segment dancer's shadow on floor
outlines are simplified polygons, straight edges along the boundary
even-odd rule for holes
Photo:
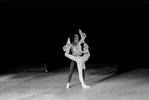
[[[87,78],[86,83],[88,83],[88,85],[92,86],[93,85],[106,80],[116,75],[117,75],[117,68],[113,68],[111,64],[111,66],[109,65],[107,66],[102,66],[96,67],[91,71],[89,73],[87,73],[93,77],[88,79]]]
[[[107,80],[115,76],[116,74],[113,72],[111,72],[103,76],[99,75],[93,78],[87,80],[85,81],[90,81],[87,85],[93,86],[94,85]]]
[[[92,78],[85,80],[85,84],[86,82],[88,86],[89,84],[91,87],[96,84],[98,84],[98,83],[109,79],[116,75],[117,75],[115,71],[111,71],[113,72],[109,72],[103,75],[98,75]],[[70,85],[69,89],[70,88],[74,88],[73,87],[81,85],[80,86],[82,85],[79,83],[75,83],[77,84]]]
[[[115,71],[107,73],[106,74],[101,76],[102,75],[97,75],[97,76],[87,80],[87,81],[91,81],[87,83],[89,84],[88,85],[92,86],[101,82],[110,81],[118,79],[126,81],[125,80],[127,81],[135,79],[139,80],[140,78],[141,83],[148,84],[149,82],[149,77],[148,79],[149,73],[149,69],[134,69],[136,70],[129,71],[125,73],[117,73],[117,70],[115,73]]]

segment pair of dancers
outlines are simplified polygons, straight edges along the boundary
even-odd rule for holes
[[[71,78],[74,68],[74,65],[76,61],[79,75],[79,79],[81,83],[83,88],[88,88],[91,86],[86,85],[84,81],[85,76],[84,72],[85,68],[86,70],[85,63],[89,58],[90,56],[89,47],[85,42],[86,34],[84,33],[79,29],[79,33],[81,37],[80,41],[79,38],[79,36],[78,35],[74,35],[74,41],[71,45],[70,39],[69,37],[66,44],[63,48],[63,49],[65,52],[65,56],[73,61],[71,61],[70,72],[68,76],[68,80],[66,88],[69,88],[69,86]],[[81,45],[81,44],[83,44],[83,51]],[[70,49],[72,53],[71,55],[70,53]]]

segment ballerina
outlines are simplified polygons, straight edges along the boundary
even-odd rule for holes
[[[69,37],[66,44],[63,48],[63,49],[65,52],[65,56],[72,60],[76,61],[77,62],[77,66],[79,74],[79,79],[81,83],[83,88],[88,88],[91,86],[86,85],[83,79],[82,73],[83,75],[83,69],[86,69],[85,64],[85,62],[89,59],[90,55],[90,53],[88,49],[89,47],[85,42],[86,35],[84,32],[83,34],[81,30],[79,30],[80,36],[81,34],[81,39],[78,43],[77,45],[73,46],[70,41],[70,39]],[[71,48],[73,48],[73,52],[72,56],[71,54],[69,54]],[[83,52],[81,49],[81,45],[83,42]],[[69,88],[69,86],[65,87],[68,88]]]

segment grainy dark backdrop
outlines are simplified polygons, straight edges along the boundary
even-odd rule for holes
[[[0,5],[1,21],[1,59],[1,68],[7,69],[24,65],[46,63],[50,70],[58,69],[63,68],[69,66],[70,60],[64,56],[64,53],[62,49],[63,45],[65,45],[67,38],[72,36],[73,34],[78,33],[78,29],[80,29],[87,34],[86,41],[90,48],[91,56],[87,64],[97,64],[104,63],[119,62],[117,66],[123,70],[135,66],[139,67],[143,64],[147,64],[148,59],[144,57],[148,57],[147,54],[148,50],[147,49],[148,44],[147,42],[148,38],[146,34],[147,32],[147,21],[149,12],[147,11],[149,1],[131,1],[113,0],[83,1],[53,0],[15,0],[13,1],[1,1]]]

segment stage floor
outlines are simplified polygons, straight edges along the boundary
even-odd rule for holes
[[[125,73],[117,75],[114,74],[111,69],[107,67],[108,68],[90,69],[86,69],[86,78],[85,83],[91,86],[91,88],[83,89],[79,81],[78,74],[77,70],[75,68],[75,72],[73,74],[70,85],[70,89],[66,89],[65,87],[66,87],[67,78],[69,70],[68,68],[61,70],[45,73],[47,72],[24,72],[8,75],[6,75],[0,76],[0,100],[149,100],[149,70],[147,69],[138,69]]]

